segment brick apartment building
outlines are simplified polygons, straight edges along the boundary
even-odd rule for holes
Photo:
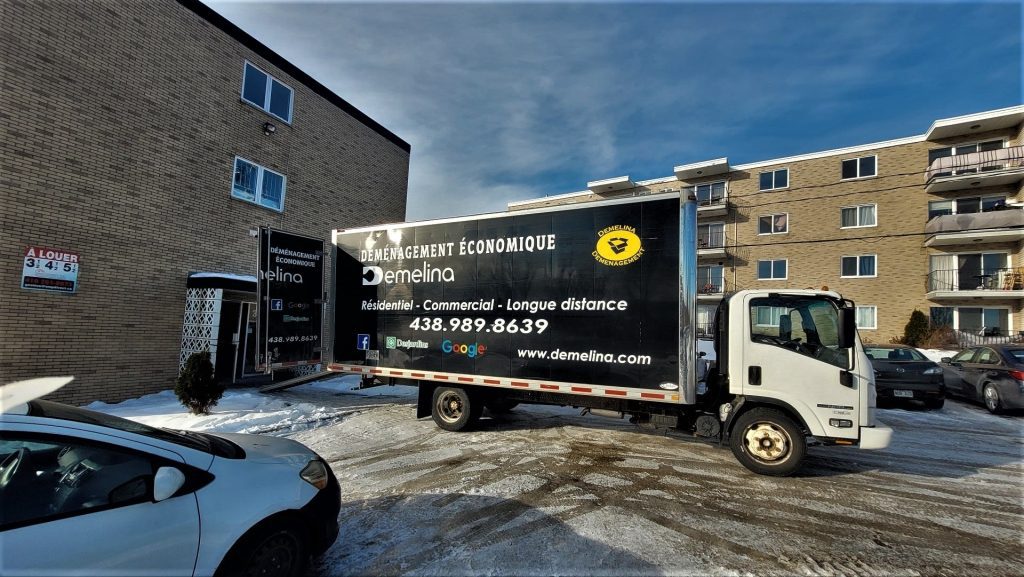
[[[410,145],[204,5],[192,0],[148,2],[11,1],[0,3],[0,315],[0,383],[46,375],[75,375],[76,381],[54,396],[63,402],[114,401],[172,387],[182,359],[191,351],[208,348],[215,353],[218,376],[235,380],[253,372],[253,326],[257,241],[250,233],[262,225],[327,239],[331,229],[402,220],[405,214]],[[22,288],[27,250],[42,247],[78,257],[77,286],[73,294]]]
[[[678,190],[695,194],[698,200],[698,322],[706,331],[722,293],[747,288],[819,288],[826,286],[857,302],[860,333],[865,342],[883,343],[900,334],[915,308],[930,316],[932,322],[956,328],[961,344],[1019,339],[1024,335],[1024,153],[1024,105],[935,121],[923,135],[734,166],[725,157],[675,167],[673,176],[634,183],[628,176],[588,182],[588,190],[509,204],[511,210]],[[758,320],[772,325],[772,318]]]

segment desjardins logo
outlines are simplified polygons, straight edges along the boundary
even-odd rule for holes
[[[630,264],[636,261],[643,255],[644,251],[641,241],[634,228],[626,225],[613,225],[598,231],[598,240],[592,256],[599,262],[607,266],[622,266]]]

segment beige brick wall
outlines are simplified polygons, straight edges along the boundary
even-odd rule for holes
[[[0,3],[0,360],[0,382],[53,374],[74,374],[77,381],[55,396],[64,401],[118,400],[170,387],[177,372],[187,274],[192,270],[255,274],[256,242],[247,232],[261,224],[329,239],[330,229],[402,220],[404,216],[410,154],[176,2],[8,2]],[[64,296],[20,289],[23,250],[34,243],[81,253],[78,293]],[[283,214],[230,197],[234,156],[239,155],[288,177]],[[294,89],[294,123],[290,126],[239,100],[244,62],[246,58]],[[261,127],[268,120],[277,126],[277,133],[265,137]]]

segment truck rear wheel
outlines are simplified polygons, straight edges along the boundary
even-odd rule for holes
[[[433,394],[431,415],[434,421],[440,428],[450,431],[460,431],[472,427],[479,419],[482,413],[483,405],[479,400],[472,398],[465,389],[450,387],[438,387]]]
[[[759,407],[742,414],[737,419],[730,437],[730,445],[733,453],[739,462],[755,473],[773,476],[789,476],[799,469],[806,453],[806,440],[803,433],[793,420],[777,409]]]

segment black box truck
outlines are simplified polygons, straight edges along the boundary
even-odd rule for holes
[[[418,417],[432,416],[437,425],[452,432],[475,426],[485,407],[494,414],[528,403],[576,406],[599,415],[627,417],[636,422],[688,430],[701,437],[728,443],[740,463],[760,474],[789,475],[801,465],[809,436],[825,444],[854,445],[867,449],[888,447],[892,431],[875,422],[874,373],[857,335],[853,303],[832,291],[747,289],[723,297],[713,329],[716,358],[709,366],[697,353],[695,326],[697,283],[696,205],[692,199],[669,193],[519,211],[334,231],[333,340],[331,370],[419,384]]]

